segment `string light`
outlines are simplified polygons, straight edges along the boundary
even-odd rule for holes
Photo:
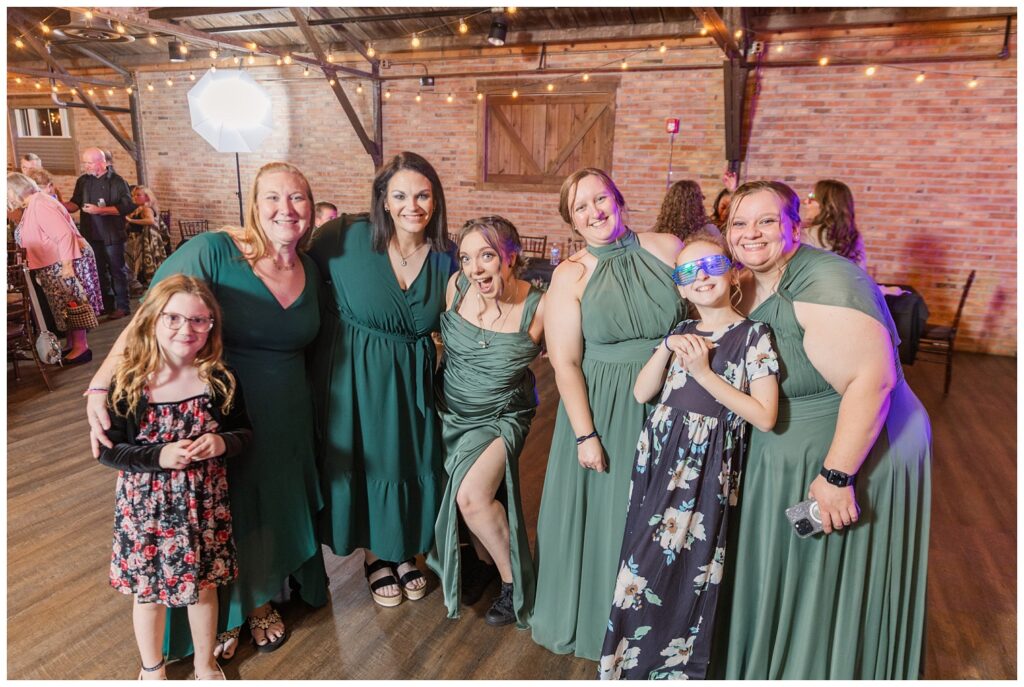
[[[510,6],[512,7],[506,7],[505,9],[506,13],[511,15],[516,13],[518,8],[514,6]]]
[[[590,80],[590,76],[589,73],[584,73],[582,76],[582,81],[586,82]]]
[[[188,77],[190,81],[195,81],[196,78],[194,73],[191,71],[190,70]]]
[[[34,86],[37,90],[41,89],[41,83],[37,80],[36,82],[35,80]]]
[[[367,44],[366,52],[367,56],[371,58],[375,56],[376,52],[374,48],[373,47],[372,43],[368,43],[370,44]]]
[[[59,87],[55,84],[54,83],[51,87],[52,92],[57,93],[59,92]]]
[[[152,45],[157,45],[157,39],[155,36],[151,34],[148,38],[148,42]]]
[[[89,20],[93,19],[93,13],[87,9],[84,13],[84,15],[85,19]]]
[[[519,94],[518,90],[517,89],[513,89],[511,96],[513,98],[517,98]]]
[[[309,74],[309,67],[308,65],[304,67],[303,72],[303,76],[308,76]]]
[[[362,94],[363,90],[361,83],[357,85],[356,91],[358,94]]]
[[[174,85],[172,79],[168,78],[166,80],[166,84],[168,87],[172,87]]]
[[[624,70],[628,69],[628,64],[626,60],[623,60],[620,65],[620,69]]]
[[[976,76],[971,78],[971,80],[967,82],[967,86],[972,89],[977,87],[979,84],[978,78]]]
[[[40,27],[43,33],[45,34],[49,34],[50,32],[50,28],[45,22],[41,22]]]
[[[422,97],[419,91],[415,97],[415,101],[418,103],[420,103],[422,101]]]
[[[819,65],[823,67],[828,65],[830,59],[826,56],[824,56],[819,59]]]
[[[469,30],[468,26],[463,19],[460,18],[459,25],[458,29],[460,34],[466,34]]]
[[[15,78],[16,85],[17,84],[21,84],[23,80],[21,80],[23,79],[19,76]]]
[[[548,83],[546,87],[549,92],[553,91],[555,89],[555,85],[552,83]]]
[[[133,87],[129,86],[125,88],[126,92],[129,96],[132,95],[133,91]]]
[[[875,66],[869,66],[865,71],[866,76],[870,77],[874,75],[875,74],[877,70]]]
[[[411,41],[411,45],[414,49],[420,47],[421,42],[417,34],[413,33]]]
[[[743,30],[742,29],[738,29],[734,32],[734,36],[737,40],[738,39],[742,38],[743,34]]]
[[[391,94],[390,89],[386,89],[384,94],[384,98],[386,99],[390,99],[391,98]]]
[[[241,64],[242,59],[240,56],[236,55],[233,57],[233,61],[236,66]]]
[[[454,102],[454,96],[450,93],[446,96],[446,100],[449,104]]]
[[[281,66],[283,62],[281,58],[279,56],[276,61],[276,65],[279,66]]]
[[[925,79],[926,77],[924,72],[922,71],[915,77],[915,81],[918,83],[922,83]]]
[[[330,78],[332,79],[329,79],[329,85],[332,87],[336,84],[336,80],[334,78]]]
[[[667,52],[667,46],[663,43],[662,42],[659,48],[659,52],[663,54]]]
[[[75,87],[71,87],[73,88],[70,88],[69,93],[73,96],[77,95],[77,90]]]
[[[115,29],[118,33],[123,35],[126,31],[125,27],[120,23],[118,23],[115,27]]]
[[[780,43],[775,48],[776,53],[780,53],[784,51],[784,45]]]
[[[702,26],[702,27],[699,32],[701,36],[707,36],[709,31],[708,31],[707,27]]]
[[[214,74],[217,70],[217,68],[215,64],[211,64],[209,71]]]
[[[109,88],[108,91],[108,95],[113,96],[114,94],[114,90],[113,88]],[[56,88],[55,86],[54,88]]]
[[[254,52],[258,50],[258,45],[254,42],[249,42],[248,45],[249,50]]]
[[[154,87],[152,83],[148,83],[150,84],[147,84],[147,90],[151,92],[154,91]]]
[[[95,92],[93,88],[89,88],[87,91],[88,95],[91,96],[95,95]]]
[[[182,42],[179,47],[179,51],[181,55],[187,55],[189,51],[186,43]]]
[[[476,98],[478,101],[482,101],[484,97],[484,94],[479,92],[476,94]]]
[[[329,51],[326,57],[329,63],[333,63],[334,59],[333,50],[332,50],[330,51]]]
[[[218,53],[216,49],[211,49],[209,52],[209,57],[212,59],[217,59],[218,55]]]
[[[16,38],[14,42],[15,46],[20,49],[24,47],[24,44],[21,38]]]
[[[289,65],[292,63],[292,58],[290,54],[291,53],[284,55],[283,60],[284,64]]]
[[[247,58],[247,62],[250,66],[251,65],[255,64],[255,57],[251,52]]]

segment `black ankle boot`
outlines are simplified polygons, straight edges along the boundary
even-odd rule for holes
[[[498,577],[498,572],[496,566],[484,563],[474,556],[464,556],[462,560],[462,578],[461,601],[463,605],[473,606],[480,600],[488,587],[494,579]]]
[[[502,626],[513,623],[516,619],[515,612],[513,605],[513,584],[502,582],[500,594],[496,597],[492,605],[485,615],[485,620],[489,625],[496,626]]]

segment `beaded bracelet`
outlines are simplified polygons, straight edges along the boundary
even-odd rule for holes
[[[576,444],[580,445],[584,442],[592,438],[596,438],[600,439],[600,436],[596,430],[595,430],[589,434],[581,436],[576,437]]]
[[[109,393],[109,389],[105,388],[97,387],[89,387],[84,393],[83,391],[83,396],[98,394],[105,394]]]

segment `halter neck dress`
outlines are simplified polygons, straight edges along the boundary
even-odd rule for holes
[[[539,402],[533,373],[528,366],[540,353],[540,346],[529,337],[529,330],[543,292],[530,285],[517,332],[493,332],[476,327],[459,314],[458,309],[469,287],[469,280],[461,273],[457,281],[457,293],[450,309],[441,315],[441,330],[445,348],[436,398],[446,455],[444,464],[447,480],[435,529],[435,547],[426,562],[441,579],[449,618],[459,617],[461,556],[459,552],[457,494],[464,478],[479,457],[495,439],[501,438],[505,446],[506,464],[503,489],[499,489],[499,497],[505,504],[509,525],[510,550],[514,589],[513,603],[519,627],[526,627],[534,596],[535,578],[519,490],[519,458]]]
[[[558,408],[541,501],[536,540],[537,587],[534,613],[530,622],[534,641],[556,653],[571,653],[592,660],[599,660],[611,605],[629,501],[629,489],[637,440],[652,405],[637,403],[632,392],[637,375],[667,331],[684,318],[684,305],[671,278],[671,268],[642,247],[636,235],[628,230],[619,240],[604,246],[588,246],[586,250],[598,260],[581,298],[582,332],[584,343],[582,366],[592,418],[608,460],[608,471],[600,473],[583,469],[578,462],[574,431],[561,401]]]

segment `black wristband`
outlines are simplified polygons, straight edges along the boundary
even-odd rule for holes
[[[596,430],[595,430],[589,434],[581,436],[577,436],[575,440],[578,447],[584,442],[592,438],[596,438],[600,439],[600,436]]]

